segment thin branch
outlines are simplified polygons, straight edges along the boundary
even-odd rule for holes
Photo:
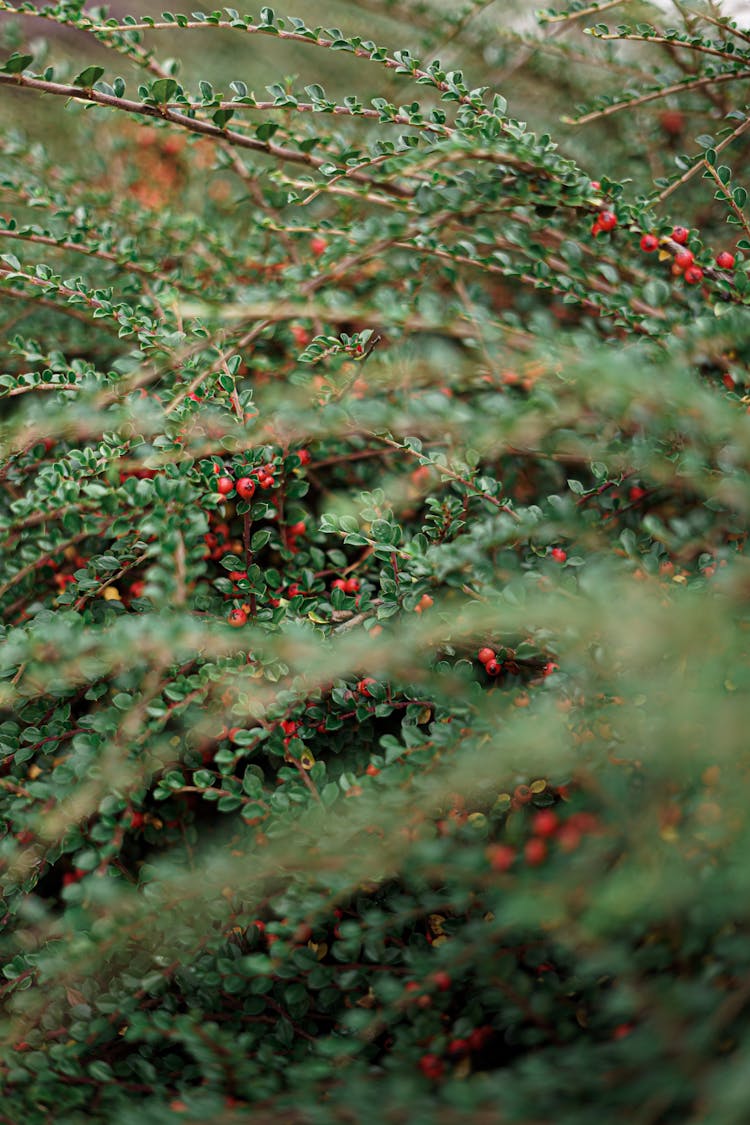
[[[750,226],[743,211],[736,203],[728,186],[723,183],[714,166],[704,159],[702,162],[707,172],[714,180],[720,192],[731,209],[737,218],[746,235],[750,238]]]
[[[712,76],[702,76],[691,81],[676,83],[637,97],[621,101],[608,106],[601,110],[593,111],[577,118],[563,117],[565,124],[580,125],[612,115],[624,109],[631,108],[662,98],[674,93],[679,93],[733,80],[740,80],[750,77],[750,70],[744,70]]]

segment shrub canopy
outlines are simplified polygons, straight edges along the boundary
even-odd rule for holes
[[[0,537],[0,779],[1,1121],[153,1123],[195,1121],[611,1123],[744,1125],[748,1117],[748,708],[749,304],[747,192],[733,168],[747,152],[750,33],[709,5],[672,25],[638,23],[644,4],[618,4],[633,24],[587,26],[610,2],[540,13],[538,34],[498,31],[493,4],[359,3],[342,31],[264,9],[118,17],[65,0],[45,8],[1,2],[0,112],[15,119],[0,143]],[[401,18],[400,50],[365,38],[386,15]],[[561,143],[517,118],[513,87],[532,115],[559,131]],[[245,60],[276,78],[254,90]]]

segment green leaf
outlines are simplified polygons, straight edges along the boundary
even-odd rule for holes
[[[173,78],[156,79],[150,86],[150,95],[158,104],[164,104],[173,99],[179,87],[177,82]]]
[[[89,88],[93,87],[95,83],[97,83],[104,73],[104,68],[99,66],[88,66],[73,79],[74,84],[82,87]]]
[[[21,54],[14,52],[0,69],[5,73],[12,74],[22,73],[33,61],[33,56]]]

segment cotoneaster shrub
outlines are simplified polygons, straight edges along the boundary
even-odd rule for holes
[[[748,622],[748,218],[740,168],[746,149],[750,33],[709,9],[677,26],[594,26],[610,67],[577,119],[607,125],[602,154],[584,165],[585,133],[557,145],[516,118],[510,94],[440,65],[437,46],[481,43],[485,4],[441,15],[424,3],[403,9],[429,57],[368,40],[368,2],[347,13],[347,31],[261,10],[115,18],[72,2],[40,9],[0,2],[0,11],[77,34],[47,43],[7,24],[0,92],[32,108],[26,131],[5,133],[0,168],[2,479],[0,802],[3,1122],[366,1122],[745,1123],[748,1113]],[[161,54],[206,50],[214,35],[273,57],[279,80],[258,92],[245,74],[212,82]],[[564,40],[510,45],[529,54],[525,82],[547,84],[588,47],[575,20],[613,4],[543,13],[542,26],[570,27]],[[549,105],[550,129],[571,112],[566,99]],[[290,49],[305,73],[284,76]]]

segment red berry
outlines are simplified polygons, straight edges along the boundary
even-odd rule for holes
[[[443,971],[438,971],[432,974],[432,980],[437,988],[441,991],[448,991],[451,987],[452,982],[449,974]]]
[[[679,244],[684,245],[688,242],[689,232],[687,228],[681,226],[677,226],[673,228],[671,236],[673,240]]]
[[[601,189],[601,183],[597,180],[592,180],[590,185],[592,189],[596,190],[597,191]]]
[[[597,220],[600,230],[607,232],[614,230],[618,223],[617,217],[612,211],[606,210],[599,213]]]
[[[139,811],[131,811],[129,821],[129,826],[133,829],[139,829],[144,826],[145,818],[143,812]]]
[[[365,773],[369,776],[377,776],[381,771],[373,764],[371,763],[366,766]]]
[[[296,343],[300,346],[304,347],[310,342],[311,337],[308,331],[303,327],[299,325],[291,325],[291,332]]]
[[[575,851],[581,842],[581,833],[575,826],[565,822],[560,828],[557,837],[557,842],[562,851],[567,852]]]
[[[467,1040],[469,1048],[472,1052],[480,1050],[484,1047],[487,1041],[493,1035],[493,1029],[486,1025],[472,1031]]]
[[[449,1055],[453,1058],[461,1058],[468,1054],[470,1048],[468,1040],[464,1038],[456,1038],[449,1043],[447,1049]]]
[[[551,809],[542,809],[533,816],[532,821],[532,830],[536,836],[544,838],[552,836],[556,831],[560,823],[557,814]]]
[[[492,677],[498,676],[502,670],[502,665],[495,659],[488,661],[485,665],[486,674]]]
[[[256,488],[255,482],[249,477],[241,477],[236,484],[236,490],[238,495],[242,500],[249,501],[254,495]]]
[[[350,578],[344,581],[343,590],[348,594],[356,594],[360,588],[360,582],[355,578]]]
[[[684,271],[694,263],[694,255],[689,249],[680,250],[675,256],[674,263],[679,269]]]
[[[542,672],[545,677],[552,674],[559,669],[559,665],[556,662],[550,661],[544,665]]]
[[[267,489],[272,488],[275,482],[273,476],[269,473],[262,472],[258,474],[258,481],[262,489]]]
[[[222,495],[226,495],[231,492],[234,487],[234,479],[228,476],[220,476],[217,482],[217,490]]]
[[[720,268],[730,270],[734,269],[735,265],[735,259],[734,255],[727,251],[721,251],[716,257],[716,263]]]
[[[538,837],[532,837],[526,843],[524,847],[524,857],[527,863],[531,866],[538,866],[543,862],[547,855],[547,845],[545,841]]]
[[[680,135],[683,131],[685,126],[685,119],[683,113],[678,110],[664,110],[659,117],[659,121],[662,129],[667,135],[675,137]]]
[[[245,625],[248,619],[247,614],[243,609],[235,608],[230,613],[228,617],[228,623],[234,627],[240,627]]]
[[[443,1061],[436,1055],[432,1054],[424,1054],[419,1061],[419,1067],[425,1077],[436,1080],[442,1077],[444,1069]]]
[[[346,580],[341,578],[337,578],[332,581],[331,585],[333,589],[339,589],[343,591],[345,590]]]
[[[369,697],[371,697],[371,693],[369,689],[370,685],[375,684],[376,680],[371,677],[366,677],[357,682],[357,690],[359,694]]]
[[[567,554],[561,547],[555,547],[550,552],[550,557],[556,562],[561,564],[565,562],[567,558]]]
[[[685,282],[690,285],[699,284],[703,277],[703,271],[698,265],[691,265],[685,270],[684,277]]]
[[[581,832],[595,832],[599,830],[600,826],[600,822],[595,814],[587,811],[580,811],[572,814],[568,819],[567,824]]]
[[[640,486],[634,485],[629,490],[629,498],[632,502],[636,502],[642,499],[646,494],[646,490]]]
[[[640,246],[643,251],[647,253],[651,253],[657,250],[659,245],[659,240],[654,234],[644,234],[640,241]]]
[[[327,248],[327,242],[320,235],[312,238],[310,245],[311,250],[315,256],[319,256],[323,254]]]
[[[297,451],[297,455],[302,465],[309,464],[311,460],[311,456],[310,452],[306,449],[301,449]]]
[[[527,804],[531,800],[533,795],[529,786],[522,784],[516,787],[514,791],[513,798],[517,805]]]
[[[509,845],[497,844],[489,847],[485,853],[492,870],[502,873],[507,872],[513,864],[516,856],[515,849]]]
[[[496,659],[496,655],[495,651],[488,647],[483,647],[478,651],[477,656],[478,659],[482,664],[487,665],[490,661],[494,661]]]

